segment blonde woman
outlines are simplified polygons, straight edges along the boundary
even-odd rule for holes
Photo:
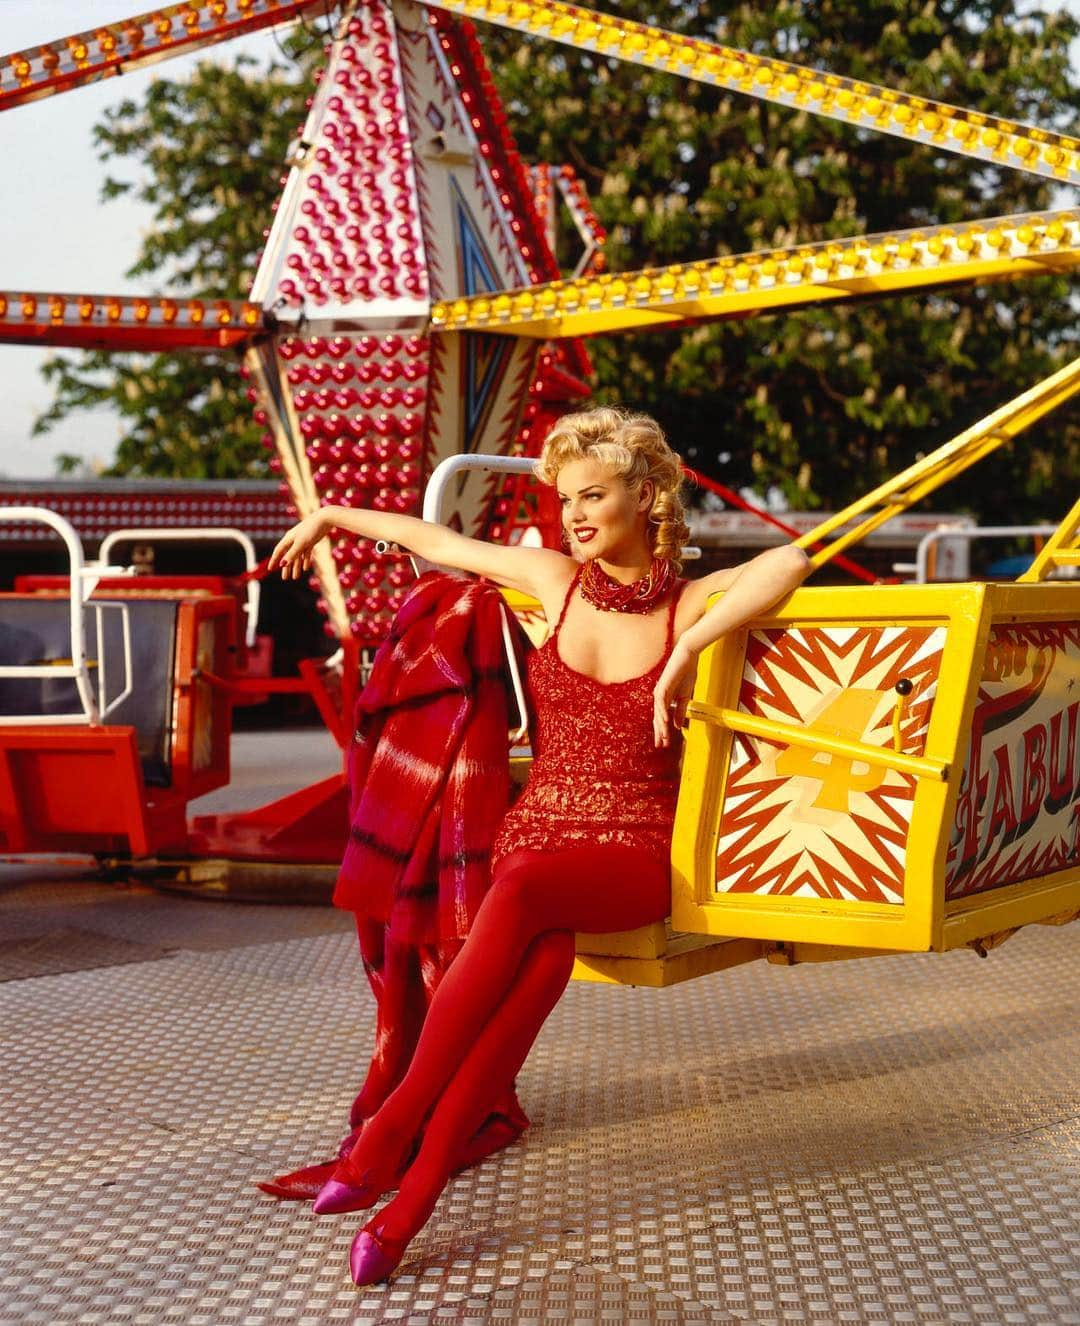
[[[670,906],[669,854],[679,772],[673,711],[690,686],[703,648],[785,597],[808,573],[808,559],[794,546],[771,549],[742,565],[687,582],[680,578],[680,553],[688,532],[680,499],[681,463],[653,419],[606,407],[564,416],[549,435],[537,465],[538,478],[556,488],[571,552],[489,544],[413,517],[329,507],[306,518],[283,537],[270,562],[295,578],[310,568],[313,547],[334,528],[398,544],[431,562],[477,574],[536,597],[553,627],[545,643],[529,659],[528,679],[535,716],[534,759],[525,791],[503,821],[492,852],[492,883],[463,947],[434,994],[411,1066],[314,1203],[319,1213],[366,1209],[397,1184],[399,1192],[355,1238],[349,1263],[356,1284],[386,1279],[429,1217],[451,1173],[461,1137],[471,1136],[520,1069],[541,1026],[570,978],[577,932],[621,931],[664,919]],[[721,589],[724,597],[710,608],[707,598]]]

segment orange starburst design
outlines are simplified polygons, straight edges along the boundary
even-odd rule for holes
[[[718,892],[902,903],[906,842],[915,787],[911,776],[831,755],[785,747],[740,734],[734,741],[716,859]],[[874,745],[891,746],[897,707],[900,703],[900,749],[915,756],[923,753],[945,635],[943,628],[873,626],[869,627],[811,627],[750,633],[738,705],[745,712],[809,726]],[[895,688],[901,678],[911,682],[911,692],[902,702]]]

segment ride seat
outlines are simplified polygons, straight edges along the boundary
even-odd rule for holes
[[[106,664],[106,700],[119,693],[124,685],[124,643],[120,613],[112,610],[101,614],[102,641],[98,639],[98,614],[91,610],[96,602],[122,602],[130,615],[132,691],[109,715],[108,726],[132,726],[146,785],[165,788],[171,785],[174,676],[178,603],[172,600],[125,598],[121,600],[92,600],[85,616],[86,646],[92,686],[97,690],[103,656]],[[71,660],[70,605],[66,595],[5,594],[0,595],[0,665],[19,666]],[[73,678],[44,676],[28,678],[0,678],[0,718],[62,716],[80,713],[82,709]]]

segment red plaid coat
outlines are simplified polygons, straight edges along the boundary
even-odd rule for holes
[[[364,919],[388,923],[395,940],[410,945],[442,945],[465,937],[490,882],[490,853],[494,836],[509,803],[508,722],[500,595],[489,583],[433,571],[419,579],[395,620],[391,635],[378,652],[370,679],[358,700],[355,738],[349,760],[351,829],[333,901]]]
[[[500,596],[489,584],[434,571],[419,580],[401,609],[357,704],[355,738],[349,761],[351,831],[333,901],[356,914],[362,960],[377,1003],[374,1046],[364,1084],[351,1109],[353,1125],[375,1113],[409,1067],[430,999],[461,945],[490,882],[490,851],[509,799],[507,694],[505,690]],[[528,1121],[510,1088],[474,1139],[462,1139],[462,1157],[487,1154],[520,1134]]]

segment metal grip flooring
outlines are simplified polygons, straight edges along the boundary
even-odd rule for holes
[[[972,953],[884,958],[788,969],[758,963],[663,991],[573,985],[553,1014],[518,1081],[534,1126],[517,1146],[454,1181],[391,1284],[357,1291],[347,1277],[346,1252],[363,1215],[315,1218],[304,1204],[278,1204],[256,1192],[251,1181],[331,1153],[367,1055],[372,1008],[347,919],[328,910],[205,903],[7,868],[0,897],[0,934],[9,939],[70,930],[153,947],[156,959],[15,979],[0,985],[0,1322],[250,1325],[265,1323],[564,1323],[835,1322],[1080,1323],[1080,1022],[1080,926],[1028,929],[982,961]]]

